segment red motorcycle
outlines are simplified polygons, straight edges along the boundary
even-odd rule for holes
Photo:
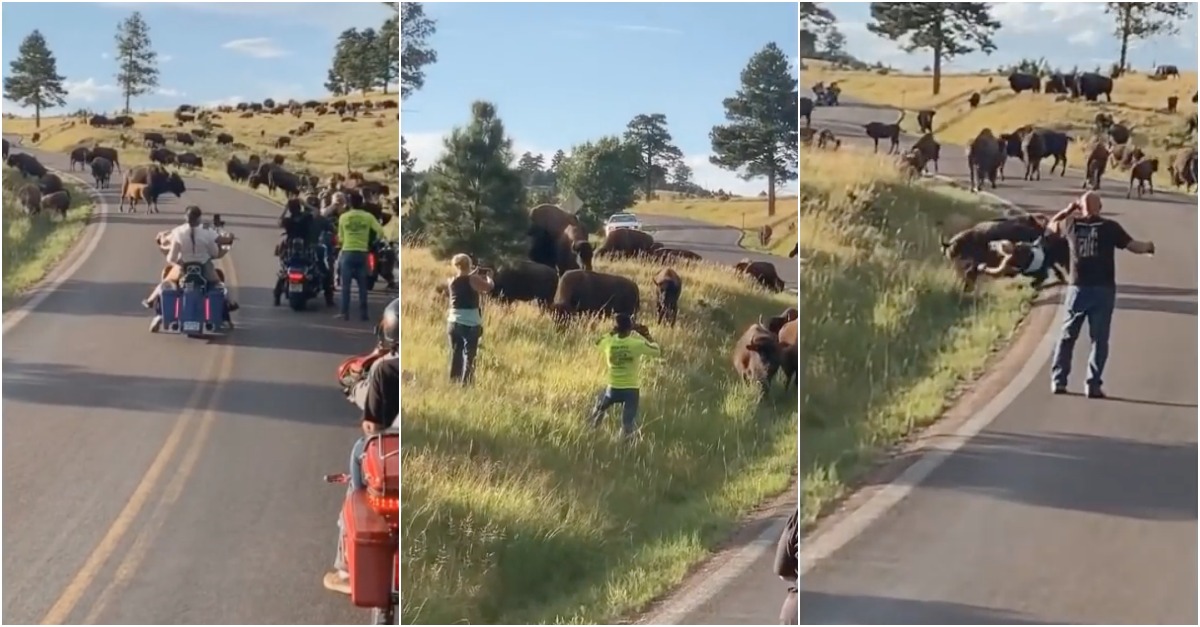
[[[399,434],[390,432],[368,437],[361,462],[365,487],[349,491],[343,505],[343,542],[346,564],[350,579],[351,599],[354,606],[372,609],[373,625],[397,625],[399,601]],[[349,474],[326,475],[326,482],[344,484],[350,481]]]

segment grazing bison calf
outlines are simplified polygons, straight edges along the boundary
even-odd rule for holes
[[[683,285],[683,280],[673,268],[667,267],[657,273],[653,280],[658,292],[657,311],[659,325],[666,322],[672,326],[676,324],[679,302]]]
[[[771,382],[783,362],[783,353],[777,335],[761,324],[755,323],[750,326],[738,339],[733,351],[732,359],[735,372],[745,381],[758,384],[760,388],[760,397],[765,398],[768,394]]]
[[[751,261],[748,259],[743,259],[733,267],[739,272],[746,274],[752,278],[763,287],[776,293],[784,291],[786,285],[784,281],[780,278],[774,265],[769,262],[763,261]]]
[[[71,204],[71,198],[69,194],[66,190],[62,190],[50,194],[44,195],[41,200],[41,207],[44,211],[57,213],[61,218],[65,219]]]
[[[1137,190],[1139,199],[1145,193],[1154,194],[1153,181],[1153,175],[1158,172],[1159,167],[1158,158],[1148,157],[1142,159],[1131,168],[1130,173],[1130,182],[1126,197],[1130,198],[1133,192],[1135,181],[1137,184]]]

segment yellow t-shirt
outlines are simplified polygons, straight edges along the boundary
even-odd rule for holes
[[[640,357],[645,356],[657,356],[661,354],[660,347],[635,333],[622,338],[613,332],[600,338],[597,345],[605,356],[609,371],[608,376],[608,386],[614,389],[640,389]]]
[[[343,213],[338,222],[338,236],[340,248],[343,252],[366,252],[370,250],[370,235],[373,231],[381,238],[386,237],[386,233],[376,218],[371,214],[360,209],[353,209]]]

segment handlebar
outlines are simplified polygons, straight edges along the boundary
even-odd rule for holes
[[[338,473],[338,474],[325,475],[324,480],[326,483],[337,484],[345,484],[349,482],[350,476],[345,473]]]

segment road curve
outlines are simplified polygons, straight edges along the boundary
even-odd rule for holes
[[[344,471],[357,428],[357,414],[340,395],[333,380],[334,368],[345,355],[371,347],[370,324],[337,322],[328,309],[301,314],[271,306],[279,207],[269,201],[211,182],[187,178],[188,193],[162,201],[162,214],[116,214],[116,191],[102,194],[112,205],[104,235],[87,261],[4,337],[3,426],[3,615],[6,623],[143,624],[352,624],[368,618],[345,598],[324,591],[319,580],[332,561],[342,490],[322,484],[323,474]],[[152,287],[163,262],[152,235],[182,222],[182,208],[191,203],[223,216],[240,241],[224,265],[242,307],[235,317],[240,327],[228,338],[210,342],[147,333],[149,317],[139,304]],[[67,157],[14,146],[58,170],[69,170]],[[381,292],[372,299],[376,317],[389,296]]]
[[[739,244],[743,232],[735,228],[681,217],[639,213],[639,217],[647,230],[652,231],[656,240],[669,247],[683,248],[700,254],[706,261],[724,265],[732,265],[746,258],[755,261],[766,261],[774,264],[780,276],[791,289],[798,285],[798,264],[796,259],[772,255],[743,248]]]
[[[1137,238],[1155,240],[1159,252],[1153,259],[1123,254],[1118,261],[1118,300],[1105,379],[1110,400],[1089,400],[1079,395],[1086,373],[1087,339],[1077,344],[1069,397],[1049,394],[1049,364],[1041,364],[1036,378],[980,433],[933,472],[905,498],[835,552],[806,570],[802,578],[801,624],[1197,624],[1197,535],[1196,198],[1164,193],[1141,200],[1125,200],[1123,186],[1105,181],[1104,208]],[[1057,211],[1078,195],[1083,175],[1074,171],[1033,182],[1008,179],[995,192],[1028,210]],[[816,108],[813,128],[830,128],[842,138],[862,138],[862,123],[895,120],[896,111],[852,105]],[[940,173],[966,179],[963,148],[943,146]]]

